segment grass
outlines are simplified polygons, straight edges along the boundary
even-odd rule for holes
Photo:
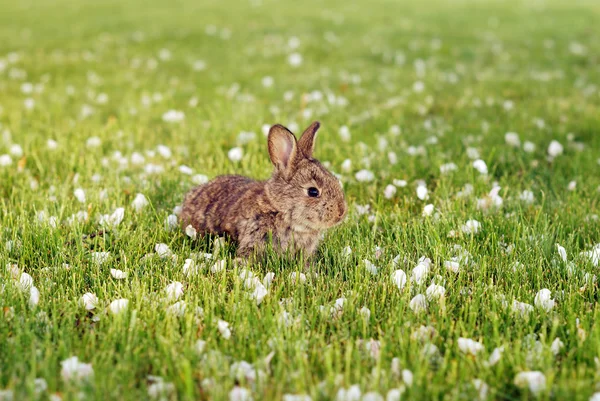
[[[599,387],[600,335],[596,265],[582,253],[599,243],[600,127],[598,3],[590,1],[468,1],[280,2],[270,1],[87,2],[60,0],[3,3],[0,17],[0,153],[4,166],[0,168],[0,278],[0,399],[105,400],[173,399],[241,400],[244,387],[255,400],[292,399],[289,394],[306,394],[314,400],[333,400],[340,389],[357,384],[362,393],[404,390],[403,399],[561,399],[588,400]],[[323,122],[315,154],[341,176],[351,210],[344,224],[328,232],[304,284],[289,275],[302,273],[302,264],[274,257],[250,270],[261,279],[270,271],[276,275],[267,295],[258,306],[231,261],[235,244],[214,250],[210,240],[192,241],[181,230],[168,228],[167,219],[197,179],[233,172],[264,179],[271,173],[262,125],[280,123],[302,130],[315,118]],[[68,380],[61,376],[61,363],[73,355],[92,366],[93,377]],[[540,370],[547,383],[537,394],[514,383],[517,373]],[[414,312],[410,301],[433,283],[445,287],[445,296],[428,298],[427,311]],[[184,313],[174,313],[164,288],[174,281],[183,283]],[[124,221],[103,231],[98,216],[111,213],[124,206]],[[501,207],[477,207],[496,181],[500,187]],[[421,284],[410,279],[422,255],[431,259],[430,271]],[[549,312],[534,304],[537,292],[547,287],[556,303]],[[201,255],[207,251],[228,261],[226,270],[214,273]],[[461,351],[458,338],[478,340],[485,348],[475,356]],[[30,304],[31,288],[18,283],[23,272],[31,275],[40,300]],[[390,277],[397,268],[405,271],[409,282],[400,290]],[[88,312],[79,301],[88,292],[98,296],[96,308]],[[189,276],[182,271],[185,259],[194,258],[201,270]],[[171,109],[184,112],[183,121],[168,123],[162,116]],[[394,179],[406,181],[389,200],[383,193]],[[513,299],[533,305],[532,311],[523,315],[513,310]],[[228,160],[229,149],[241,145],[245,156],[237,163]],[[177,258],[155,256],[155,245],[165,243]],[[112,300],[129,299],[125,312],[110,313]],[[564,153],[549,159],[547,150],[554,139],[562,145]],[[468,219],[482,224],[475,235],[461,231]],[[446,262],[465,253],[457,273],[446,269]],[[131,205],[139,192],[150,202],[139,212]],[[371,182],[357,181],[355,174],[365,168],[375,175]],[[418,179],[426,183],[429,199],[417,199]],[[518,133],[521,145],[514,147],[505,141],[506,132]],[[500,361],[490,365],[489,358],[497,347],[505,347]],[[488,174],[481,174],[473,165],[474,157],[486,162]],[[231,337],[227,340],[219,329],[219,319],[229,323]],[[301,54],[302,64],[296,68],[287,61],[291,53]],[[94,263],[94,252],[110,252],[105,263]],[[239,143],[239,132],[257,133],[247,144]],[[554,355],[550,346],[557,337],[565,345]],[[474,378],[486,382],[487,394],[475,389]],[[454,162],[456,170],[443,175],[439,166]],[[125,279],[112,278],[110,268],[127,272]],[[347,126],[352,139],[341,141],[340,127]],[[421,216],[426,203],[435,205],[432,216]],[[533,203],[520,200],[523,191],[532,191]],[[376,276],[368,272],[365,259],[379,268]],[[568,261],[562,260],[555,244],[565,247]],[[77,201],[75,189],[84,189],[86,201]],[[458,196],[468,183],[473,187],[471,194]],[[181,164],[194,170],[192,176],[180,172]],[[433,335],[419,335],[424,327],[434,328]],[[168,146],[171,154],[161,155],[158,145]],[[370,205],[370,211],[360,215],[358,205]],[[341,310],[333,307],[339,298],[346,298]],[[528,153],[523,148],[527,140],[536,147]],[[395,152],[397,163],[391,163],[387,152]]]

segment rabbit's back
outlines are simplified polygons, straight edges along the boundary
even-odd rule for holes
[[[244,200],[254,194],[259,195],[264,189],[261,183],[244,176],[229,175],[218,177],[208,183],[192,189],[186,196],[182,207],[181,220],[183,226],[192,225],[200,234],[209,233],[221,234],[226,233],[234,238],[238,237],[239,220],[244,213]]]

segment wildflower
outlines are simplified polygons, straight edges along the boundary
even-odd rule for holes
[[[415,313],[419,313],[426,310],[427,308],[427,302],[426,297],[422,294],[418,294],[410,301],[409,306],[413,311]]]
[[[476,355],[480,352],[486,348],[481,343],[473,340],[469,338],[464,338],[462,337],[458,339],[458,346],[461,352],[467,354]]]
[[[80,302],[85,308],[85,309],[89,311],[95,309],[98,303],[98,299],[96,295],[88,292],[84,294],[81,298]]]
[[[232,162],[237,163],[241,161],[243,157],[243,149],[239,147],[235,147],[231,149],[230,149],[228,153],[228,157]]]
[[[139,193],[138,193],[134,199],[132,203],[133,208],[137,211],[139,211],[146,207],[149,203],[147,199],[143,194]]]
[[[112,301],[109,306],[110,312],[116,315],[119,314],[127,309],[129,304],[129,300],[127,299],[118,299],[113,301]]]
[[[162,119],[164,122],[171,123],[177,123],[182,122],[185,118],[185,114],[183,111],[173,110],[169,110],[162,115]]]
[[[124,279],[127,277],[127,273],[121,270],[112,268],[114,269],[110,269],[110,273],[113,278],[118,279]]]
[[[369,182],[373,181],[375,177],[373,172],[372,172],[368,170],[364,169],[359,171],[355,174],[355,176],[356,180],[360,182]]]
[[[74,356],[61,362],[61,376],[65,382],[66,381],[80,382],[88,379],[92,377],[94,372],[91,364],[84,363],[79,361],[78,357]]]
[[[187,236],[193,240],[195,240],[197,236],[197,232],[195,228],[191,225],[189,225],[185,228],[185,232]]]
[[[488,173],[488,169],[486,164],[485,161],[481,160],[482,159],[478,159],[473,162],[473,167],[482,175],[487,175]]]
[[[520,147],[520,139],[518,134],[514,132],[507,132],[505,135],[505,142],[509,145],[515,147]]]
[[[546,387],[546,380],[545,376],[542,372],[538,371],[526,371],[518,373],[515,377],[514,380],[515,385],[520,388],[527,388],[535,395],[536,395],[544,391]]]
[[[403,270],[399,269],[392,273],[392,280],[395,285],[401,290],[403,289],[407,281],[407,277],[405,272]]]
[[[489,358],[488,362],[490,366],[493,366],[499,362],[501,358],[504,351],[504,347],[497,347],[499,348],[495,348]]]
[[[172,301],[174,300],[178,300],[183,294],[183,284],[177,281],[174,281],[168,285],[165,289],[167,299]]]
[[[390,184],[391,185],[387,185],[384,191],[384,196],[386,199],[390,199],[393,198],[396,193],[397,190],[395,186]]]
[[[467,234],[476,234],[480,231],[481,223],[480,223],[476,220],[468,220],[461,228],[464,233]]]
[[[217,328],[223,338],[227,340],[230,339],[231,335],[231,331],[229,327],[229,323],[223,320],[218,319]]]
[[[293,53],[288,56],[288,63],[293,67],[299,67],[302,63],[303,59],[301,55],[298,53]]]
[[[548,312],[554,307],[555,301],[551,297],[551,291],[547,289],[541,289],[536,295],[534,301],[535,306]]]
[[[428,204],[424,206],[422,214],[423,217],[428,217],[432,215],[434,210],[434,205],[432,204]]]
[[[558,141],[554,140],[549,144],[548,150],[548,154],[550,158],[554,158],[562,154],[564,149],[562,145],[558,142]]]

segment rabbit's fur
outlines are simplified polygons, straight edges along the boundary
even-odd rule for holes
[[[316,249],[323,231],[341,222],[345,216],[347,209],[342,187],[338,179],[312,157],[316,133],[321,124],[314,122],[305,131],[299,140],[286,128],[281,125],[271,127],[268,137],[268,151],[275,170],[267,181],[256,181],[243,176],[220,176],[205,184],[192,189],[185,197],[181,215],[182,227],[192,225],[200,235],[209,233],[228,236],[238,242],[237,257],[246,258],[262,251],[269,240],[279,252],[301,253],[308,258]],[[314,197],[316,187],[319,196]]]

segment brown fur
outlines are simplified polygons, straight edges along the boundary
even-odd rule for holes
[[[247,257],[262,250],[270,238],[278,252],[302,253],[307,257],[313,254],[317,247],[323,231],[341,222],[345,216],[347,210],[343,191],[338,180],[316,160],[312,158],[316,133],[320,125],[315,121],[306,130],[298,142],[292,133],[281,125],[275,125],[270,130],[268,140],[269,155],[275,168],[271,177],[265,181],[257,181],[241,176],[219,176],[208,183],[192,189],[185,197],[181,218],[183,228],[191,224],[200,234],[226,234],[238,243],[238,257]],[[312,186],[319,190],[319,197],[309,197],[307,191]]]

